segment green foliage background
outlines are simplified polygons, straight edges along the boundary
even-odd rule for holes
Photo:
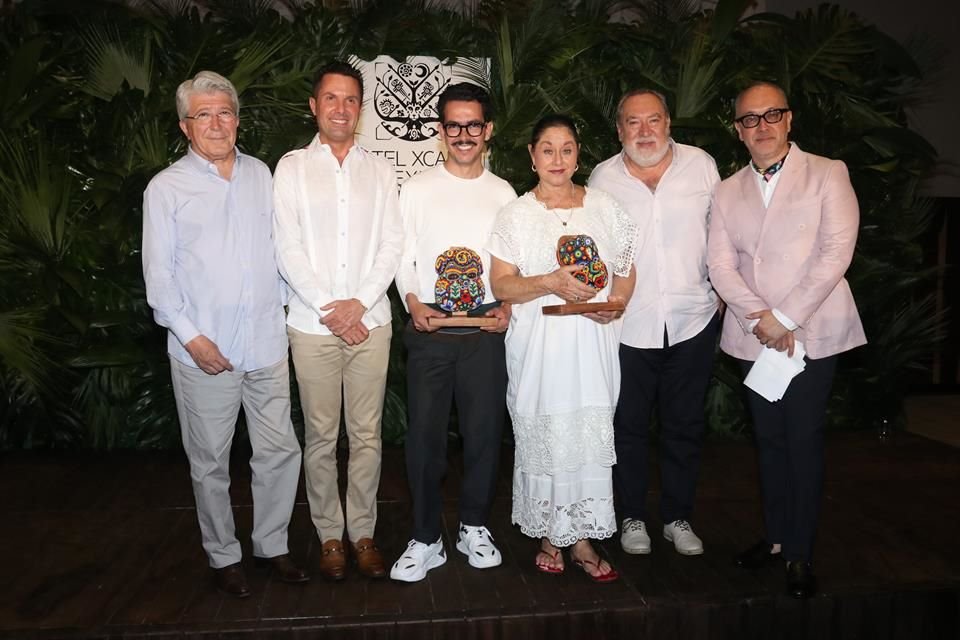
[[[786,86],[794,112],[794,138],[806,150],[846,161],[863,208],[860,243],[849,275],[871,344],[844,357],[831,409],[834,428],[868,426],[881,417],[899,419],[905,371],[920,365],[935,341],[937,324],[917,238],[927,226],[929,206],[915,196],[917,184],[935,159],[931,146],[906,127],[904,111],[923,83],[924,72],[900,45],[847,11],[830,4],[792,16],[764,14],[741,19],[746,0],[721,0],[714,11],[701,12],[693,1],[529,0],[478,0],[459,13],[436,8],[428,1],[284,2],[284,17],[266,0],[207,0],[200,9],[180,0],[120,4],[103,0],[27,0],[0,20],[0,448],[164,448],[179,442],[163,333],[154,323],[145,302],[139,255],[142,191],[151,177],[185,152],[174,107],[175,86],[203,68],[230,76],[242,95],[240,147],[273,165],[285,151],[307,143],[315,129],[306,104],[313,71],[330,58],[423,55],[489,58],[496,109],[493,168],[521,191],[532,185],[525,145],[533,122],[549,110],[572,114],[582,127],[581,178],[618,148],[613,122],[617,98],[625,89],[647,85],[666,93],[673,113],[673,138],[708,149],[726,177],[747,158],[730,125],[733,96],[751,79],[770,79]],[[729,360],[720,357],[707,403],[712,434],[740,435],[747,429],[738,372]],[[387,440],[401,441],[405,427],[403,352],[395,340],[383,431]]]

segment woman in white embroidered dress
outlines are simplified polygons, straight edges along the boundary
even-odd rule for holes
[[[606,560],[601,559],[589,540],[609,538],[616,532],[611,469],[615,462],[613,420],[620,379],[618,355],[619,323],[611,324],[622,312],[605,311],[566,316],[543,316],[541,309],[547,305],[593,301],[618,300],[626,304],[634,286],[633,255],[637,228],[611,196],[573,183],[572,178],[578,167],[579,137],[573,120],[561,114],[543,117],[534,128],[528,149],[539,180],[537,186],[501,210],[488,246],[492,255],[491,284],[497,299],[514,304],[505,344],[509,380],[507,399],[516,441],[512,520],[527,535],[541,539],[535,562],[540,571],[559,574],[565,569],[562,548],[570,547],[570,558],[597,582],[613,581],[619,576]],[[590,235],[611,276],[599,292],[574,277],[580,266],[557,266],[557,241],[562,235]]]

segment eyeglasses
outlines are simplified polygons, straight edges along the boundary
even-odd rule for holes
[[[229,110],[222,110],[215,113],[207,111],[202,111],[192,116],[188,115],[183,118],[193,120],[194,120],[201,124],[209,124],[215,116],[220,123],[229,124],[237,120],[237,114]]]
[[[760,115],[752,114],[748,114],[735,119],[734,122],[738,123],[745,128],[754,128],[759,126],[761,118],[769,124],[774,124],[780,122],[783,118],[784,114],[792,110],[789,108],[775,108],[767,111]]]
[[[461,131],[465,129],[470,137],[478,137],[482,135],[487,122],[479,121],[475,121],[464,124],[450,121],[442,124],[445,134],[449,137],[455,137],[460,135]]]

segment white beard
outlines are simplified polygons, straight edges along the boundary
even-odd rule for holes
[[[669,143],[665,143],[662,148],[649,153],[644,153],[638,150],[635,146],[625,147],[624,150],[630,159],[637,165],[645,168],[657,165],[666,155],[670,149]]]

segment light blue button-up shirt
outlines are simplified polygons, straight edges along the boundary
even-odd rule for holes
[[[250,371],[278,363],[288,352],[283,308],[285,289],[278,272],[272,233],[272,178],[266,164],[238,151],[230,181],[221,177],[215,166],[190,149],[187,154],[152,179],[143,195],[143,269],[148,301],[158,324],[168,328],[168,354],[190,367],[198,367],[183,346],[201,334],[212,340],[237,371]]]

